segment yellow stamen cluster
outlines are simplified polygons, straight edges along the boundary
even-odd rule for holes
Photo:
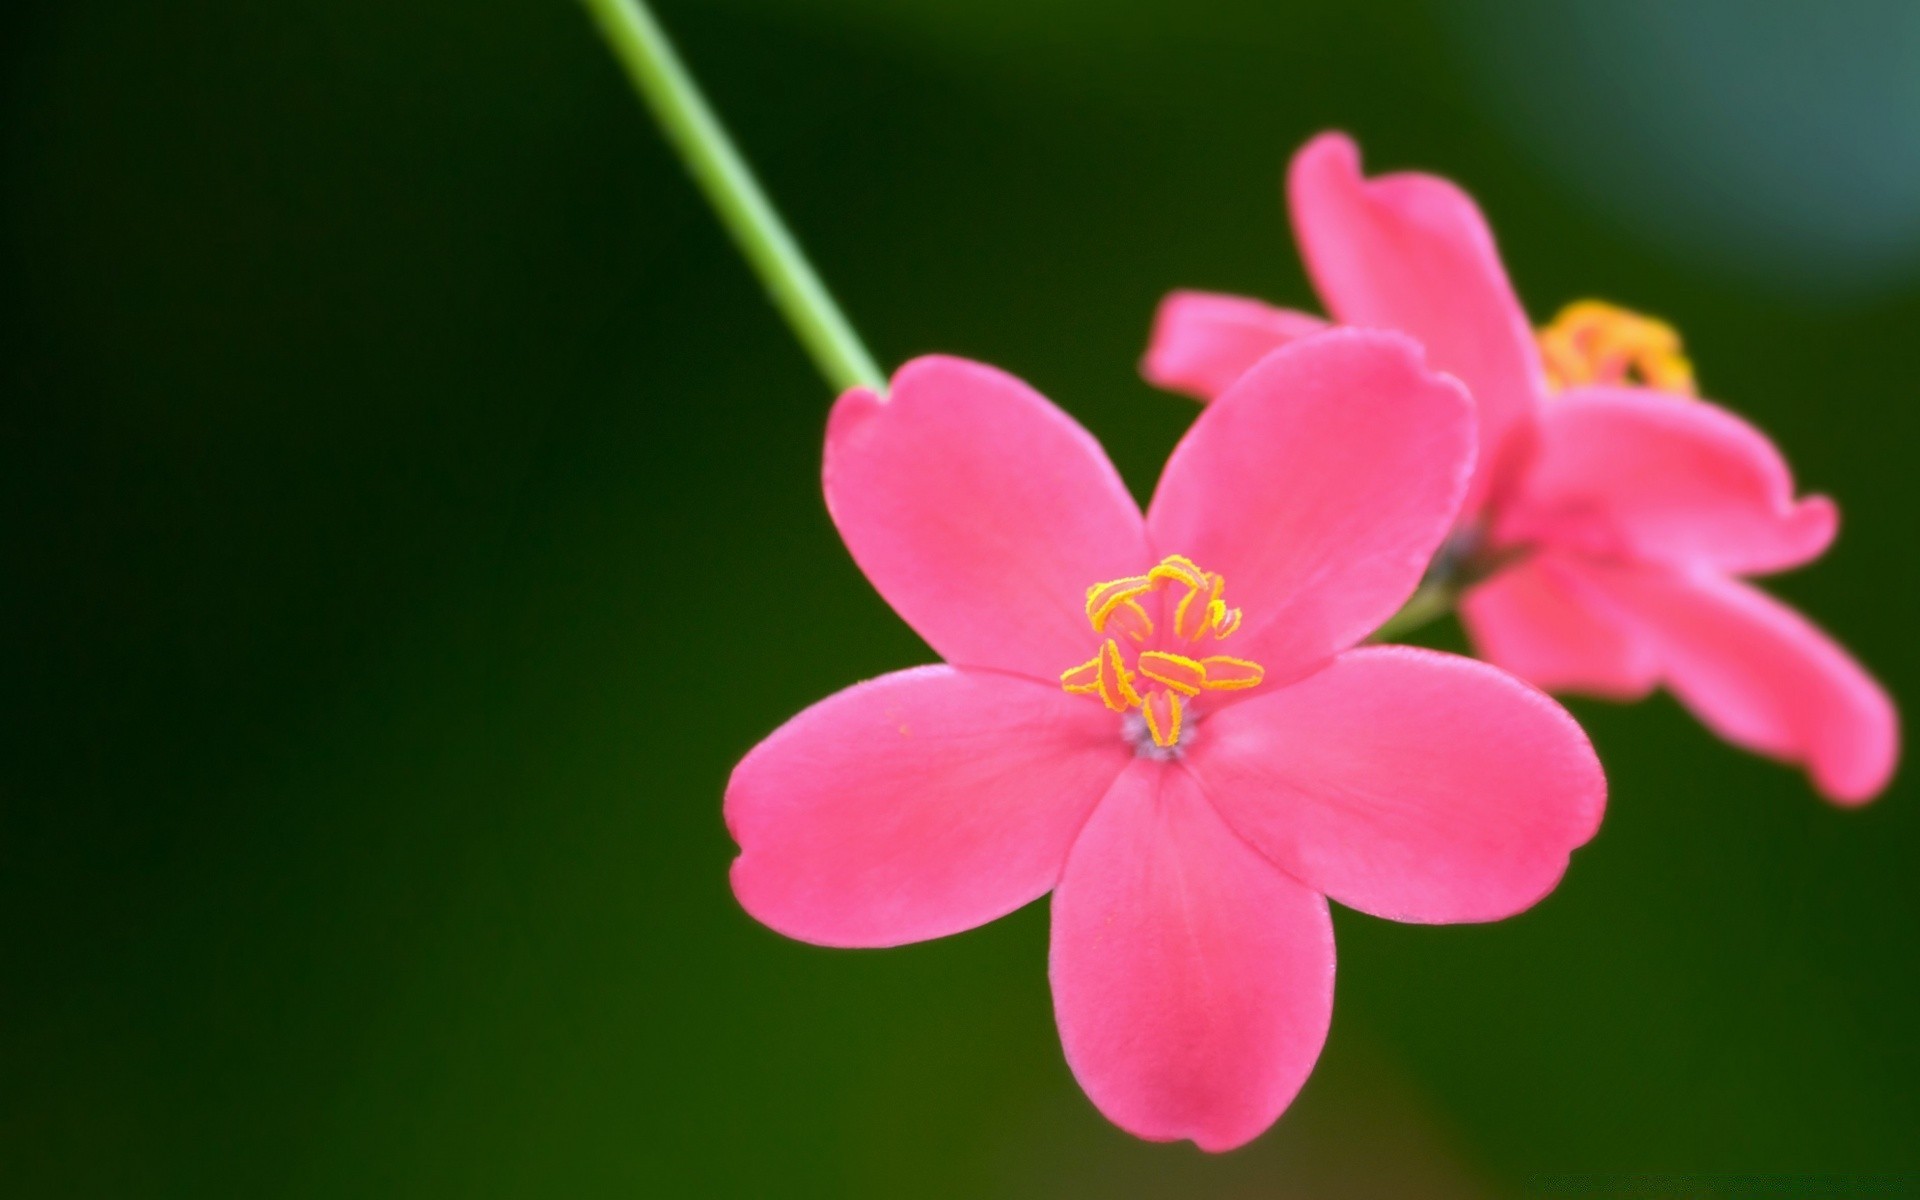
[[[1676,330],[1664,322],[1597,300],[1582,300],[1566,306],[1537,336],[1549,388],[1555,392],[1586,385],[1638,384],[1656,390],[1691,396],[1695,394],[1694,373]]]
[[[1062,685],[1067,692],[1097,696],[1114,712],[1140,710],[1154,744],[1166,750],[1179,744],[1186,700],[1205,692],[1244,689],[1259,685],[1265,672],[1258,663],[1220,655],[1197,657],[1168,651],[1137,648],[1156,634],[1156,624],[1145,602],[1148,597],[1163,590],[1171,604],[1170,631],[1177,644],[1224,640],[1241,626],[1242,612],[1224,604],[1224,576],[1204,571],[1183,555],[1167,557],[1145,574],[1095,584],[1087,589],[1086,610],[1090,625],[1106,638],[1094,658],[1061,674]]]

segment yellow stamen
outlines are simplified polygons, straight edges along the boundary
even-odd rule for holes
[[[1156,746],[1166,750],[1175,747],[1179,742],[1183,717],[1183,704],[1179,694],[1165,691],[1155,691],[1149,695],[1143,709],[1143,713],[1148,731]]]
[[[1096,632],[1104,633],[1107,622],[1116,613],[1130,608],[1141,621],[1146,621],[1149,633],[1152,625],[1137,602],[1137,597],[1150,591],[1155,582],[1146,576],[1135,576],[1094,585],[1088,589],[1086,607],[1088,618]]]
[[[1222,656],[1212,656],[1201,661],[1205,676],[1204,687],[1208,690],[1239,690],[1254,687],[1264,680],[1264,668],[1259,664],[1248,660]]]
[[[1097,661],[1097,691],[1103,702],[1113,711],[1123,712],[1140,705],[1141,699],[1132,684],[1131,673],[1124,664],[1118,643],[1108,638]]]
[[[1130,600],[1112,612],[1106,622],[1106,631],[1127,636],[1136,642],[1143,641],[1154,632],[1154,625],[1144,608],[1135,600]]]
[[[1175,582],[1190,588],[1204,588],[1207,584],[1208,575],[1189,559],[1179,555],[1169,555],[1148,572],[1148,578],[1156,582]]]
[[[1223,638],[1238,627],[1241,617],[1240,610],[1228,608],[1224,602],[1224,576],[1216,573],[1212,577],[1212,589],[1207,608],[1207,624],[1212,630],[1216,639]]]
[[[1181,637],[1190,640],[1197,640],[1206,628],[1206,613],[1204,599],[1197,609],[1197,616],[1190,620],[1190,610],[1195,610],[1194,600],[1203,595],[1200,588],[1190,588],[1175,607],[1173,624],[1175,632]]]
[[[1061,686],[1070,693],[1098,696],[1108,708],[1119,713],[1141,710],[1153,744],[1165,750],[1177,747],[1186,723],[1186,701],[1205,692],[1237,690],[1255,687],[1264,680],[1263,668],[1250,660],[1221,656],[1196,658],[1169,650],[1137,649],[1122,642],[1145,642],[1156,632],[1145,598],[1163,588],[1180,590],[1171,615],[1172,636],[1181,642],[1196,643],[1210,636],[1217,641],[1232,635],[1242,624],[1242,610],[1226,606],[1224,576],[1205,571],[1185,556],[1169,555],[1145,574],[1097,583],[1086,590],[1086,610],[1090,625],[1105,638],[1094,658],[1061,673]]]
[[[1138,670],[1140,674],[1168,688],[1186,695],[1196,695],[1206,687],[1206,669],[1201,662],[1183,656],[1155,651],[1140,653],[1138,660]]]
[[[1063,672],[1060,678],[1064,690],[1070,693],[1081,694],[1099,694],[1098,678],[1102,655],[1097,655],[1087,662]]]
[[[1679,333],[1667,323],[1602,301],[1584,300],[1567,305],[1537,336],[1549,389],[1554,392],[1587,385],[1637,384],[1659,391],[1695,395],[1694,369],[1684,353]]]

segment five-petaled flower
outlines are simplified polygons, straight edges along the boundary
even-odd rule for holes
[[[1524,910],[1549,892],[1602,817],[1604,778],[1583,732],[1551,698],[1485,663],[1405,646],[1352,648],[1411,594],[1454,519],[1472,471],[1475,420],[1464,388],[1425,369],[1414,342],[1395,334],[1338,330],[1276,352],[1209,406],[1173,453],[1144,518],[1093,437],[1035,392],[997,369],[950,358],[918,358],[895,375],[889,398],[854,389],[835,405],[823,467],[828,508],[855,560],[887,601],[946,661],[857,684],[800,713],[745,756],[728,783],[725,818],[742,851],[731,869],[734,892],[749,913],[787,936],[831,946],[891,946],[968,930],[1052,892],[1050,975],[1062,1045],[1074,1074],[1102,1113],[1136,1135],[1227,1150],[1261,1133],[1293,1099],[1317,1058],[1330,1025],[1334,956],[1327,897],[1374,915],[1414,922],[1490,921]]]
[[[1344,325],[1402,331],[1424,343],[1431,364],[1469,386],[1480,416],[1479,465],[1456,533],[1435,568],[1466,583],[1460,617],[1482,657],[1546,688],[1632,700],[1662,683],[1716,733],[1739,746],[1805,766],[1818,790],[1841,804],[1864,802],[1886,787],[1898,755],[1897,717],[1885,691],[1835,642],[1797,613],[1741,579],[1802,565],[1823,553],[1837,529],[1837,510],[1824,496],[1796,500],[1789,468],[1766,436],[1724,409],[1693,398],[1693,373],[1674,330],[1658,321],[1591,300],[1572,305],[1536,336],[1515,296],[1484,219],[1471,199],[1444,179],[1410,173],[1365,180],[1353,142],[1331,133],[1309,143],[1293,160],[1288,186],[1292,217],[1308,270],[1330,313]],[[1270,350],[1325,327],[1318,318],[1235,297],[1178,291],[1163,303],[1143,370],[1154,383],[1204,399],[1218,394]]]

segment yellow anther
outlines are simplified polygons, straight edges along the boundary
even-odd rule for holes
[[[1206,687],[1206,670],[1201,662],[1183,656],[1155,651],[1141,653],[1138,659],[1138,670],[1140,674],[1172,690],[1189,696],[1197,694]]]
[[[1144,705],[1143,713],[1148,731],[1155,745],[1163,749],[1169,749],[1179,744],[1183,715],[1183,702],[1178,694],[1166,691],[1155,691],[1149,695]]]
[[[1093,585],[1087,590],[1086,612],[1095,631],[1105,633],[1107,622],[1118,612],[1130,610],[1151,632],[1151,622],[1137,601],[1138,597],[1152,590],[1155,582],[1147,576],[1135,576]]]
[[[1154,624],[1144,608],[1136,600],[1129,600],[1109,616],[1102,631],[1125,636],[1136,642],[1143,641],[1154,632]]]
[[[1212,577],[1212,588],[1207,610],[1207,623],[1216,639],[1224,638],[1238,627],[1241,617],[1240,610],[1228,608],[1223,601],[1225,582],[1223,575],[1216,573]]]
[[[1208,690],[1239,690],[1256,686],[1264,679],[1264,668],[1252,661],[1224,656],[1213,656],[1200,661],[1205,677],[1204,687]]]
[[[1063,672],[1060,678],[1064,691],[1076,694],[1098,694],[1099,690],[1098,678],[1102,655],[1097,655],[1086,662]]]
[[[1241,624],[1242,612],[1225,604],[1223,575],[1207,572],[1183,556],[1170,555],[1145,574],[1097,583],[1086,590],[1086,611],[1091,625],[1105,637],[1095,657],[1062,673],[1061,685],[1067,692],[1096,696],[1114,712],[1141,711],[1155,746],[1169,750],[1180,744],[1188,699],[1206,692],[1251,688],[1263,681],[1263,668],[1249,660],[1220,656],[1195,658],[1171,651],[1123,646],[1123,641],[1146,642],[1155,632],[1146,597],[1164,587],[1181,589],[1170,620],[1174,636],[1189,644],[1210,635],[1216,640],[1230,636]]]
[[[1107,707],[1116,712],[1125,712],[1141,704],[1141,699],[1132,684],[1131,673],[1126,667],[1116,640],[1107,639],[1097,662],[1097,693]]]
[[[1687,395],[1695,394],[1694,369],[1684,353],[1679,333],[1665,322],[1604,302],[1586,299],[1566,306],[1537,336],[1549,389],[1555,392],[1586,385],[1638,384],[1656,390]]]
[[[1182,638],[1193,640],[1200,638],[1206,624],[1205,601],[1197,606],[1192,602],[1204,595],[1198,588],[1190,588],[1178,603],[1174,611],[1173,624],[1175,633]]]
[[[1174,627],[1177,634],[1188,640],[1196,641],[1211,632],[1216,639],[1227,636],[1239,623],[1239,611],[1227,608],[1223,601],[1224,577],[1218,574],[1206,575],[1205,587],[1191,588],[1175,607]]]
[[[1179,555],[1168,555],[1148,573],[1148,578],[1155,582],[1172,581],[1192,589],[1205,589],[1208,585],[1208,575],[1189,559]]]

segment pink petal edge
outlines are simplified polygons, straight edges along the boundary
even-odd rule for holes
[[[944,659],[955,664],[1010,670],[1050,682],[1096,649],[1084,612],[1085,588],[1094,583],[1138,572],[1152,563],[1139,510],[1096,440],[1062,411],[1015,378],[986,365],[934,355],[910,361],[896,373],[888,399],[857,388],[840,397],[829,420],[823,474],[828,509],[855,560],[883,597]]]
[[[1837,532],[1835,505],[1823,495],[1796,500],[1792,473],[1776,446],[1752,424],[1711,403],[1632,388],[1592,388],[1566,392],[1544,407],[1533,453],[1503,523],[1512,533],[1554,541],[1556,520],[1589,524],[1593,534],[1616,541],[1608,553],[1680,566],[1697,565],[1732,574],[1766,573],[1801,565],[1823,554]]]
[[[1472,466],[1474,432],[1472,404],[1458,383],[1425,369],[1418,346],[1401,335],[1342,328],[1300,340],[1269,355],[1205,409],[1170,457],[1148,511],[1149,534],[1159,554],[1183,554],[1225,576],[1228,602],[1244,608],[1244,626],[1221,651],[1262,663],[1270,686],[1305,673],[1373,631],[1409,597],[1453,523]]]
[[[1591,695],[1619,701],[1639,700],[1648,695],[1659,682],[1659,662],[1646,638],[1592,594],[1580,578],[1576,566],[1549,552],[1541,552],[1507,567],[1465,592],[1458,605],[1459,617],[1479,657],[1543,690]]]
[[[1473,200],[1452,182],[1429,174],[1403,173],[1365,179],[1357,145],[1344,134],[1326,132],[1298,151],[1289,170],[1287,189],[1295,233],[1309,272],[1330,314],[1343,325],[1403,331],[1424,345],[1432,368],[1457,376],[1472,393],[1479,410],[1479,472],[1464,506],[1469,514],[1477,510],[1513,452],[1508,440],[1530,426],[1542,395],[1543,378],[1532,328],[1506,274],[1488,224]]]
[[[1815,787],[1835,804],[1858,805],[1877,797],[1890,782],[1899,757],[1899,720],[1890,696],[1841,646],[1801,614],[1746,583],[1698,571],[1687,573],[1646,566],[1593,565],[1582,572],[1618,611],[1633,621],[1660,658],[1663,680],[1679,700],[1719,736],[1741,747],[1805,767]]]
[[[1289,1105],[1314,1067],[1330,1027],[1334,968],[1333,932],[1325,900],[1265,861],[1225,826],[1188,775],[1177,766],[1138,760],[1116,782],[1081,832],[1052,901],[1050,976],[1064,1052],[1076,1078],[1100,1112],[1129,1133],[1155,1142],[1189,1138],[1205,1151],[1223,1151],[1242,1145],[1269,1127]]]
[[[1287,873],[1343,904],[1386,919],[1427,924],[1500,920],[1533,906],[1558,884],[1573,850],[1592,839],[1604,814],[1606,783],[1598,758],[1579,724],[1553,699],[1494,667],[1463,657],[1406,646],[1374,646],[1347,652],[1315,675],[1212,715],[1198,728],[1190,766],[1229,825]]]
[[[1151,385],[1206,401],[1216,397],[1268,353],[1295,340],[1328,328],[1321,318],[1242,297],[1194,291],[1174,291],[1164,298],[1157,311],[1148,350],[1141,364],[1141,374]]]
[[[742,850],[730,873],[735,896],[752,916],[786,936],[822,945],[876,947],[914,942],[974,928],[1029,903],[1053,888],[1073,840],[1094,805],[1131,760],[1112,713],[1053,687],[1001,673],[928,666],[882,676],[839,692],[803,711],[755,747],[735,769],[725,795],[726,826]]]

